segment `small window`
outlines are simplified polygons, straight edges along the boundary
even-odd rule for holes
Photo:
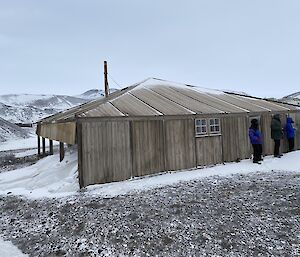
[[[196,136],[207,135],[207,123],[206,119],[196,119],[195,122]]]
[[[209,119],[209,133],[212,134],[219,134],[221,132],[220,127],[220,119],[218,118],[212,118],[214,119]]]

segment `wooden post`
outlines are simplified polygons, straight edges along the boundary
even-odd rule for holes
[[[38,152],[38,156],[42,155],[41,154],[40,143],[40,136],[38,135],[37,137],[38,149],[37,148]]]
[[[77,136],[78,154],[78,166],[79,182],[80,188],[84,187],[84,178],[82,166],[82,124],[78,122],[77,123],[77,131],[76,136]]]
[[[45,140],[44,136],[43,138],[42,136],[42,146],[43,156],[47,155],[46,154]]]
[[[109,94],[109,88],[107,74],[108,76],[107,67],[107,61],[104,61],[104,80],[105,92],[105,96],[106,98]]]
[[[53,155],[53,140],[49,139],[49,146],[50,150],[49,148],[50,152],[50,155]]]
[[[65,153],[64,150],[64,143],[62,142],[60,142],[60,163],[64,158]]]

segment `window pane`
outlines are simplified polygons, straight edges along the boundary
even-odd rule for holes
[[[197,126],[201,125],[201,120],[197,119],[196,120],[196,124]]]
[[[220,126],[215,126],[215,129],[218,133],[220,130]]]
[[[214,123],[214,119],[210,119],[210,125],[213,125]]]
[[[215,119],[215,124],[218,125],[219,125],[219,119]]]
[[[202,133],[206,133],[206,127],[202,127]]]
[[[201,133],[202,131],[201,127],[196,127],[196,130],[197,134]]]
[[[206,125],[206,120],[204,118],[202,121],[202,125]]]
[[[211,126],[210,130],[211,132],[215,132],[215,127],[213,126]]]

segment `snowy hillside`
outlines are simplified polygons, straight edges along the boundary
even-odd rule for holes
[[[24,138],[28,138],[30,135],[30,133],[26,130],[22,128],[21,128],[16,125],[1,118],[0,119],[0,142],[4,142],[4,141],[17,139]]]
[[[296,92],[292,94],[286,96],[281,99],[280,100],[284,102],[286,102],[292,104],[300,105],[300,92]]]
[[[103,97],[105,96],[105,92],[102,90],[94,89],[90,89],[92,90],[89,90],[80,95],[75,96],[82,99],[90,100],[97,99],[95,98]],[[112,88],[111,90],[110,88],[110,93],[112,93],[118,90],[114,88]]]
[[[94,99],[105,96],[103,90],[93,89],[87,91],[82,94],[77,96],[57,95],[42,95],[22,94],[18,94],[0,95],[0,117],[4,119],[13,123],[31,123],[35,122],[40,119],[54,114],[61,111]],[[111,89],[111,93],[117,90],[115,89]]]
[[[35,122],[40,119],[47,116],[82,103],[86,102],[86,100],[79,98],[70,96],[56,95],[38,95],[21,94],[17,95],[0,95],[0,117],[14,123],[28,123]]]
[[[300,98],[296,98],[286,97],[284,98],[282,98],[281,101],[292,104],[300,105]]]

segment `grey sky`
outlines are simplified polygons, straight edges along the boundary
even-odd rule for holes
[[[78,94],[92,88],[103,88],[103,61],[107,59],[111,76],[122,86],[127,86],[149,77],[157,77],[173,81],[205,86],[211,88],[243,91],[256,96],[270,96],[279,97],[300,90],[300,28],[300,0],[200,0],[188,1],[166,0],[80,0],[0,0],[0,94],[15,93]],[[111,80],[110,87],[116,87]]]

